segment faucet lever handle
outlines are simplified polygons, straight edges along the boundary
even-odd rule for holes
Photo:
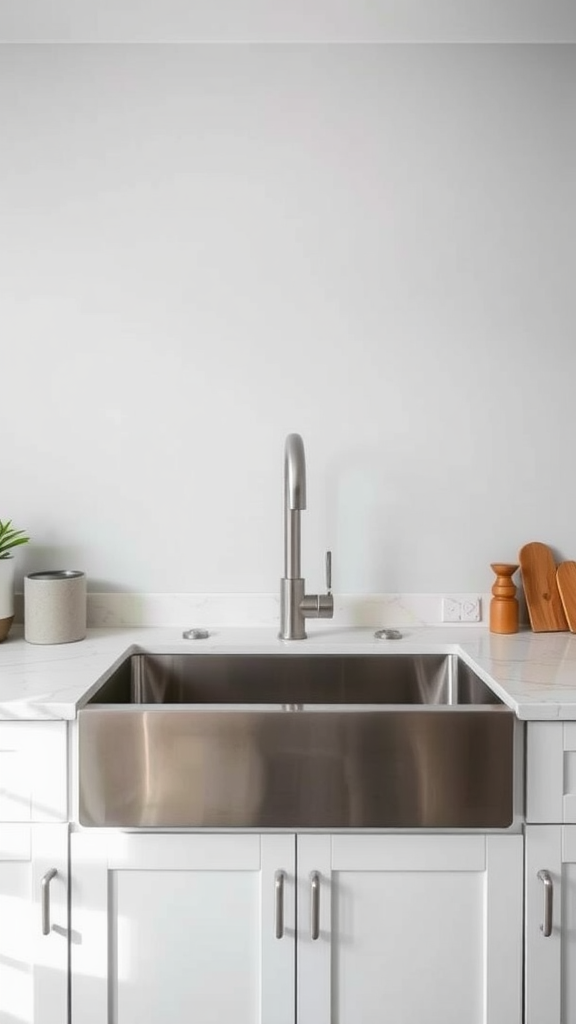
[[[332,586],[332,553],[329,549],[326,553],[326,584],[328,593],[330,593]]]

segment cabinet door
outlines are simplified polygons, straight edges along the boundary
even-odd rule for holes
[[[68,1018],[68,825],[0,825],[0,1024],[63,1024]]]
[[[71,836],[72,990],[72,1021],[77,1024],[178,1024],[188,1021],[198,1024],[294,1024],[295,918],[295,836],[96,833],[83,832]]]
[[[526,834],[526,1024],[572,1024],[576,1019],[576,977],[573,970],[576,959],[576,826],[546,825],[527,826]]]
[[[380,835],[364,836],[338,835],[298,837],[298,1024],[380,1024],[384,1020],[408,1024],[520,1024],[522,997],[522,918],[523,840],[521,836]]]

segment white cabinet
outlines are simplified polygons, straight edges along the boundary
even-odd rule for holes
[[[576,824],[576,722],[562,722],[530,722],[527,727],[526,802],[526,821],[531,824]]]
[[[95,833],[84,832],[71,836],[72,878],[72,1021],[77,1024],[182,1024],[185,1020],[203,1024],[295,1024],[295,840],[293,835],[235,835]]]
[[[576,959],[576,825],[556,825],[528,825],[526,831],[526,1024],[572,1024],[576,1019],[576,976],[574,970]]]
[[[68,1018],[68,826],[39,824],[0,824],[0,1024],[64,1024]]]
[[[521,1024],[522,899],[523,842],[521,836],[379,835],[267,835],[133,834],[82,832],[72,836],[72,1024],[179,1024],[186,1018],[202,1024],[335,1024],[379,1024],[383,1018],[403,1024]]]
[[[67,727],[64,721],[48,722],[0,722],[0,822],[66,822],[68,818],[67,799]]]
[[[572,966],[576,963],[576,823],[576,722],[536,722],[529,724],[527,732],[527,803],[525,893],[526,916],[525,931],[526,960],[525,981],[526,1024],[573,1024],[576,1019],[576,977]]]
[[[0,722],[0,1024],[65,1024],[68,1018],[68,856],[66,722],[9,722]]]
[[[520,1024],[522,999],[522,836],[493,835],[412,835],[366,835],[302,836],[298,838],[298,1024],[380,1024],[384,1020],[408,1024]]]

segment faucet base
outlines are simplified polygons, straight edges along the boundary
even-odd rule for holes
[[[279,639],[294,640],[306,639],[307,635],[305,629],[305,619],[300,607],[305,595],[305,582],[303,578],[282,578],[280,582],[280,622]]]
[[[332,618],[334,613],[334,602],[332,593],[305,595],[305,581],[301,578],[281,578],[280,627],[279,638],[286,640],[299,640],[306,639],[305,622],[306,618]]]

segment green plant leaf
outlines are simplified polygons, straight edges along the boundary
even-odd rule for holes
[[[11,520],[9,520],[4,523],[0,519],[0,539],[9,531],[11,524]]]
[[[0,519],[0,557],[4,558],[9,557],[8,551],[16,546],[29,542],[30,538],[25,535],[25,531],[12,528],[12,521],[10,520],[3,522]]]
[[[4,550],[23,544],[27,543],[30,539],[27,537],[20,537],[17,539],[12,540],[8,543],[0,543],[0,550]]]
[[[24,530],[15,530],[13,529],[4,533],[0,539],[5,539],[12,538],[24,534]]]

